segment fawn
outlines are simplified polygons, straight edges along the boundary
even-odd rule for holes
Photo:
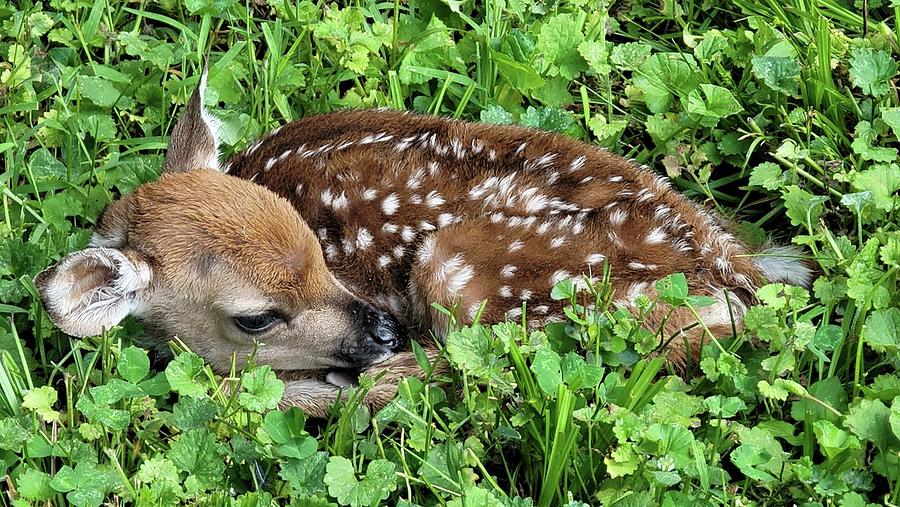
[[[699,313],[713,336],[730,336],[764,280],[806,285],[812,276],[792,248],[774,247],[756,255],[730,233],[726,221],[676,193],[663,178],[620,157],[560,135],[512,126],[493,126],[385,110],[346,111],[309,117],[277,128],[222,165],[218,157],[217,121],[203,108],[204,74],[172,133],[161,177],[113,203],[103,212],[88,248],[68,255],[34,279],[49,315],[64,332],[78,336],[94,335],[133,314],[164,337],[178,335],[217,370],[228,371],[233,353],[241,364],[259,341],[256,362],[270,365],[288,380],[284,403],[298,405],[313,415],[323,415],[359,370],[390,372],[366,401],[378,407],[393,395],[391,382],[418,369],[411,352],[399,352],[406,337],[445,333],[446,319],[431,302],[458,309],[462,323],[472,319],[487,299],[482,321],[521,320],[523,301],[529,327],[562,320],[562,303],[550,300],[551,286],[569,277],[579,284],[609,262],[616,304],[631,308],[639,294],[654,295],[654,281],[670,273],[684,272],[693,291],[713,297],[716,302]],[[693,314],[678,309],[663,322],[663,308],[648,316],[669,335],[693,326],[664,353],[677,366],[697,354],[704,337]]]

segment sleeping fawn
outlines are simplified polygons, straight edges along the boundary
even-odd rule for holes
[[[309,117],[276,129],[224,164],[219,161],[216,120],[202,108],[205,74],[173,131],[161,175],[105,209],[88,248],[70,254],[35,278],[49,316],[66,334],[92,336],[134,314],[161,337],[179,336],[218,371],[228,370],[233,353],[241,363],[259,343],[255,361],[270,365],[288,380],[284,403],[297,405],[313,415],[325,415],[355,372],[389,371],[366,401],[377,407],[390,399],[397,378],[418,371],[411,352],[400,352],[406,338],[446,332],[447,320],[431,303],[457,309],[461,323],[472,320],[486,299],[482,322],[521,320],[524,301],[528,327],[563,320],[563,303],[549,299],[553,284],[568,278],[581,285],[609,262],[615,304],[631,308],[639,294],[654,296],[654,280],[681,271],[695,293],[711,296],[716,303],[698,311],[710,334],[729,337],[753,300],[755,289],[767,280],[806,285],[812,276],[791,248],[777,247],[753,253],[729,232],[726,221],[684,198],[653,172],[600,149],[559,135],[512,126],[492,126],[384,110],[339,112]],[[665,320],[662,305],[647,318],[668,336],[684,331],[663,354],[680,366],[708,339],[691,312],[678,309]]]

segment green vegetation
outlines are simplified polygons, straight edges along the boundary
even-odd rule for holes
[[[662,0],[660,4],[629,0],[606,6],[601,0],[437,0],[326,2],[204,0],[0,0],[0,372],[0,504],[97,506],[101,503],[247,505],[449,505],[456,506],[601,505],[864,505],[900,503],[900,320],[898,213],[900,102],[895,84],[900,53],[900,4],[869,0],[866,21],[860,3],[841,0]],[[195,354],[182,351],[171,363],[155,365],[132,341],[141,331],[134,321],[99,337],[76,341],[55,330],[43,313],[30,278],[64,253],[85,246],[93,223],[105,204],[157,175],[169,130],[196,83],[204,54],[210,53],[208,104],[223,121],[225,152],[239,150],[267,129],[307,114],[341,108],[382,106],[554,130],[603,146],[668,174],[683,191],[739,221],[744,239],[757,244],[774,232],[780,241],[803,245],[821,269],[812,290],[769,284],[746,317],[747,332],[704,350],[702,360],[680,375],[649,355],[664,337],[641,326],[645,310],[632,315],[611,305],[604,283],[581,295],[564,283],[553,295],[572,302],[571,322],[528,334],[514,323],[459,329],[445,343],[453,373],[433,384],[405,381],[395,402],[376,415],[359,405],[359,391],[326,422],[308,422],[298,410],[274,411],[283,386],[265,365],[228,376],[243,388],[228,390]],[[642,299],[639,304],[701,305],[677,275],[660,282],[660,302]]]

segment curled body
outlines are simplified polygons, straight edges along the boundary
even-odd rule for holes
[[[240,365],[258,344],[257,362],[269,364],[287,380],[286,403],[297,404],[313,415],[324,415],[354,373],[388,371],[368,401],[375,407],[387,402],[400,375],[419,372],[411,352],[402,352],[405,339],[444,334],[448,324],[431,303],[457,309],[460,322],[470,322],[486,300],[482,321],[523,320],[532,328],[562,319],[563,303],[549,299],[552,286],[563,278],[586,284],[609,262],[615,303],[631,308],[639,294],[653,295],[654,281],[677,271],[685,274],[694,292],[711,296],[717,302],[699,313],[712,335],[728,337],[739,324],[756,288],[767,280],[806,285],[811,274],[790,248],[752,252],[730,232],[726,221],[685,198],[652,171],[590,145],[555,134],[511,126],[493,126],[385,110],[336,112],[302,119],[272,131],[223,164],[218,159],[216,122],[202,107],[202,82],[173,132],[160,179],[144,185],[113,204],[103,213],[89,248],[71,254],[35,278],[49,315],[65,332],[80,336],[95,334],[133,314],[157,330],[160,337],[179,336],[216,369],[226,371],[235,355]],[[664,321],[662,308],[649,316],[669,335],[688,329],[663,354],[677,366],[697,354],[704,338],[692,313],[677,311]]]
[[[517,127],[478,124],[386,110],[338,112],[310,117],[286,125],[257,141],[225,164],[224,171],[263,185],[291,202],[315,234],[330,270],[356,295],[395,315],[415,332],[442,335],[446,328],[445,315],[432,308],[431,302],[458,309],[461,322],[471,321],[485,300],[483,321],[522,320],[532,328],[563,319],[563,303],[549,298],[553,284],[570,277],[577,286],[595,281],[605,261],[610,264],[616,303],[631,307],[639,294],[653,295],[654,281],[670,273],[684,272],[693,291],[714,297],[718,303],[701,311],[707,326],[718,336],[733,333],[759,284],[767,280],[806,285],[810,275],[794,250],[780,247],[754,253],[730,233],[727,221],[687,199],[656,173],[604,150],[556,134]],[[666,355],[679,366],[699,349],[700,334],[694,332],[693,341],[674,343]],[[677,315],[666,327],[674,332],[695,322],[692,315]]]

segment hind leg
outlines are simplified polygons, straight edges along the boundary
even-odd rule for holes
[[[688,281],[693,294],[709,296],[715,301],[711,306],[695,308],[696,313],[685,307],[674,308],[663,302],[658,302],[649,313],[644,316],[645,327],[653,332],[661,331],[663,343],[669,342],[667,348],[661,352],[669,363],[679,370],[684,370],[690,361],[698,361],[702,347],[712,341],[730,338],[743,329],[743,318],[747,308],[746,303],[731,291],[703,286],[697,278]],[[656,295],[655,289],[648,283],[632,284],[624,297],[616,299],[616,303],[636,312],[635,299],[639,293],[655,299]]]

